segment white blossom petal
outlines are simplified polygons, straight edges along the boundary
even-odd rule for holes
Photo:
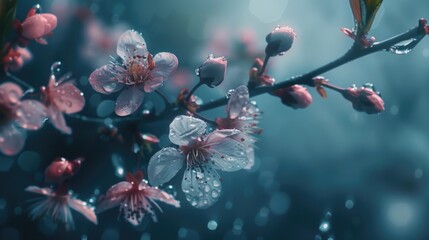
[[[209,149],[208,151],[210,154],[210,160],[214,166],[214,167],[224,171],[231,172],[236,171],[242,169],[247,165],[248,161],[246,153],[246,147],[243,143],[232,138],[234,131],[236,134],[241,133],[237,130],[215,130],[214,132],[210,133],[205,141],[204,146]]]
[[[220,177],[214,168],[209,164],[201,166],[195,167],[188,166],[185,171],[182,183],[182,189],[185,194],[187,201],[194,207],[202,209],[210,207],[212,205],[219,199],[222,189]]]
[[[193,117],[187,116],[178,116],[174,119],[170,125],[169,139],[173,143],[180,146],[185,146],[189,144],[189,142],[196,139],[206,132],[207,125],[204,121]]]
[[[82,214],[87,219],[95,224],[97,224],[97,217],[95,214],[94,209],[88,206],[87,203],[73,197],[69,196],[68,199],[68,206],[78,212]]]
[[[152,77],[150,78],[144,82],[143,87],[144,91],[147,92],[151,92],[157,89],[162,86],[164,79],[161,77]]]
[[[136,86],[132,86],[127,89],[122,91],[118,97],[116,101],[115,109],[115,113],[120,116],[126,116],[131,114],[135,112],[141,105],[143,101],[144,96],[144,92],[140,90]]]
[[[8,124],[10,125],[2,126],[0,129],[0,151],[4,154],[10,156],[14,155],[20,152],[24,146],[26,138],[27,135],[25,130],[23,129],[18,128],[13,125],[13,123]]]
[[[117,45],[117,53],[122,59],[126,61],[133,58],[133,56],[139,56],[143,57],[147,55],[148,52],[147,49],[146,43],[143,37],[137,32],[133,30],[128,30],[122,34],[119,39]]]
[[[46,120],[47,116],[47,111],[44,105],[38,101],[34,100],[23,100],[16,111],[17,118],[16,121],[22,128],[32,130],[36,130],[42,127],[45,120]]]
[[[101,201],[98,204],[96,210],[97,214],[102,212],[109,209],[120,205],[124,200],[128,191],[132,188],[132,184],[126,181],[122,181],[114,185],[107,191],[106,195],[102,197]]]
[[[163,52],[156,54],[153,59],[155,63],[155,69],[153,69],[151,73],[153,77],[161,77],[164,81],[177,69],[178,65],[178,60],[176,56],[174,54],[166,52]]]
[[[171,180],[177,173],[182,167],[184,162],[184,157],[178,150],[174,148],[168,147],[169,148],[164,148],[159,151],[152,156],[149,162],[148,167],[148,177],[149,183],[153,186],[158,186]]]
[[[245,85],[241,85],[234,90],[230,96],[226,109],[226,110],[228,114],[229,118],[234,119],[242,115],[242,114],[249,102],[249,93],[248,89]]]

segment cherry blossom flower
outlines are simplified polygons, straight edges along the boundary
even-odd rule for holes
[[[95,91],[105,94],[110,94],[122,90],[116,101],[115,111],[118,116],[126,116],[132,114],[141,106],[144,96],[144,92],[152,92],[161,86],[171,73],[175,71],[178,65],[178,61],[175,55],[170,53],[165,52],[157,53],[154,57],[148,52],[145,41],[140,34],[132,30],[128,30],[120,36],[117,46],[117,53],[122,60],[120,63],[116,60],[93,71],[89,78],[89,82]]]
[[[42,91],[44,94],[44,102],[46,106],[50,122],[54,125],[57,129],[66,134],[71,134],[72,130],[65,122],[64,114],[69,114],[76,113],[82,110],[85,104],[85,99],[83,94],[74,84],[71,80],[67,81],[69,77],[67,74],[58,80],[57,82],[54,74],[52,73],[47,87],[42,87]]]
[[[380,96],[378,92],[376,92],[372,84],[366,84],[360,88],[356,88],[356,86],[351,87],[342,92],[344,98],[352,102],[353,108],[357,111],[361,112],[365,112],[368,114],[375,114],[384,111],[384,101]]]
[[[120,206],[120,212],[127,221],[133,225],[136,226],[140,225],[147,213],[151,216],[153,221],[158,221],[152,205],[153,204],[161,211],[161,209],[155,201],[156,200],[172,205],[178,208],[180,204],[173,196],[155,187],[150,187],[143,178],[143,173],[139,171],[133,175],[129,173],[126,176],[126,181],[120,182],[114,185],[107,191],[106,195],[102,197],[97,207],[97,213],[99,213],[114,207]]]
[[[8,70],[15,71],[19,70],[24,64],[32,59],[32,55],[30,51],[26,48],[16,47],[12,47],[5,56],[1,59],[1,63],[3,64],[6,71]]]
[[[257,140],[252,136],[255,134],[260,134],[262,130],[261,128],[257,127],[259,116],[260,118],[261,113],[255,102],[249,101],[249,94],[248,89],[245,85],[241,85],[231,92],[230,93],[229,100],[226,109],[228,116],[225,118],[217,118],[216,121],[218,129],[237,129],[241,132],[231,137],[238,141],[242,141],[246,148],[248,162],[244,169],[251,169],[254,164],[254,146]]]
[[[44,13],[40,14],[36,13],[37,9],[35,6],[35,8],[31,8],[27,15],[26,19],[21,23],[18,21],[15,22],[15,29],[17,30],[18,34],[21,38],[20,41],[21,45],[26,45],[29,40],[34,40],[39,43],[45,45],[48,43],[45,38],[52,35],[52,31],[56,28],[57,24],[57,17],[53,14],[48,13]]]
[[[311,95],[306,88],[300,85],[294,85],[289,87],[281,89],[276,90],[273,94],[281,98],[282,103],[286,105],[295,109],[304,108],[308,107],[312,102],[312,97]]]
[[[46,110],[42,103],[34,100],[25,100],[21,101],[21,97],[23,96],[23,91],[19,86],[13,83],[7,82],[0,85],[0,151],[6,155],[14,155],[21,151],[24,145],[26,138],[26,130],[36,130],[42,127],[44,121],[47,115]]]
[[[63,158],[57,158],[46,168],[45,173],[45,181],[47,182],[60,183],[69,178],[75,175],[80,168],[81,164],[82,164],[83,160],[82,158],[78,158],[72,161],[68,161],[67,159]]]
[[[199,119],[187,116],[179,116],[174,119],[170,125],[169,139],[174,144],[178,145],[179,148],[168,147],[162,149],[153,155],[148,164],[148,178],[151,185],[158,186],[172,179],[182,167],[186,163],[186,167],[182,182],[182,189],[185,194],[187,201],[193,206],[197,208],[206,208],[212,205],[219,199],[222,189],[220,177],[216,170],[220,170],[230,172],[238,171],[246,166],[248,162],[245,145],[241,142],[234,139],[235,135],[240,134],[240,130],[230,129],[216,130],[205,135],[207,126],[205,122]]]
[[[40,188],[36,186],[30,186],[25,189],[26,191],[42,195],[42,197],[34,200],[35,202],[30,206],[30,210],[29,215],[33,220],[46,216],[51,217],[56,222],[61,223],[65,225],[66,230],[73,230],[75,226],[71,210],[72,209],[78,212],[90,221],[95,224],[97,224],[97,218],[92,207],[88,206],[86,202],[80,200],[67,193],[63,193],[59,191],[54,191],[50,188]]]
[[[217,86],[222,83],[225,77],[226,73],[227,65],[227,61],[225,57],[216,57],[215,58],[213,54],[210,54],[207,58],[206,60],[196,71],[197,76],[199,76],[201,82],[212,88]]]
[[[292,47],[293,42],[296,37],[296,35],[294,31],[291,27],[286,26],[282,27],[281,26],[277,26],[273,31],[266,36],[266,40],[267,44],[265,51],[267,56],[271,56],[281,55],[287,51]]]

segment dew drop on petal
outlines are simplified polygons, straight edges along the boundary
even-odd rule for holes
[[[104,90],[108,93],[112,93],[116,88],[117,87],[117,83],[113,82],[106,84],[102,86]]]

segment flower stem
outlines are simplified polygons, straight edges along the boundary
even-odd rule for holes
[[[166,109],[172,107],[172,103],[170,102],[168,98],[165,94],[158,90],[154,91],[162,98],[165,104]]]
[[[199,87],[203,85],[203,82],[200,82],[194,86],[189,93],[186,98],[185,101],[188,102],[194,93]]]
[[[268,64],[268,60],[269,62],[270,57],[269,55],[265,55],[265,56],[262,67],[261,68],[258,73],[258,76],[262,76],[260,75],[264,74],[265,71]]]

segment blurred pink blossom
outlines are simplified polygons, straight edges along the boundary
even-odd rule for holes
[[[117,47],[117,53],[122,60],[121,62],[112,62],[97,69],[90,74],[89,81],[93,89],[98,92],[105,94],[110,94],[122,90],[116,101],[115,109],[115,113],[120,116],[126,116],[132,114],[141,106],[144,96],[144,92],[151,92],[162,86],[163,82],[168,78],[171,73],[175,71],[178,65],[177,57],[173,54],[165,52],[158,53],[153,57],[147,50],[145,41],[140,34],[132,30],[128,30],[120,36]]]
[[[97,224],[97,217],[94,212],[94,209],[85,202],[78,199],[67,193],[63,193],[58,191],[54,191],[50,188],[40,188],[36,186],[29,186],[24,190],[41,195],[43,196],[34,200],[35,202],[30,206],[30,210],[29,215],[33,220],[43,217],[50,217],[56,222],[61,223],[65,225],[66,230],[73,230],[75,226],[71,210],[72,209],[78,212],[90,221],[95,224]]]
[[[107,191],[106,195],[101,198],[97,206],[97,213],[99,213],[114,207],[120,206],[120,212],[127,221],[135,226],[139,226],[147,213],[151,216],[153,221],[158,221],[152,205],[153,203],[161,212],[161,210],[155,200],[163,202],[176,207],[180,207],[180,203],[171,195],[155,187],[150,187],[143,178],[143,173],[139,170],[135,175],[128,173],[126,176],[126,181],[120,182],[114,185]]]
[[[19,70],[24,64],[32,59],[32,55],[30,51],[26,48],[17,47],[13,48],[14,47],[10,48],[8,53],[3,57],[1,61],[4,66],[6,71],[8,70],[15,71]]]
[[[25,100],[21,101],[21,97],[23,96],[23,91],[19,86],[13,83],[7,82],[0,85],[0,151],[6,155],[14,155],[21,151],[24,145],[26,138],[26,133],[25,129],[30,130],[36,130],[42,127],[43,123],[47,116],[46,109],[43,104],[35,100]]]
[[[69,76],[67,75],[64,76],[57,81],[54,74],[52,74],[47,87],[42,87],[42,91],[44,94],[44,102],[46,106],[50,121],[57,129],[66,134],[72,134],[72,129],[66,124],[65,119],[63,114],[69,114],[76,113],[82,110],[85,104],[85,99],[83,93],[75,86],[71,80],[67,81]]]

